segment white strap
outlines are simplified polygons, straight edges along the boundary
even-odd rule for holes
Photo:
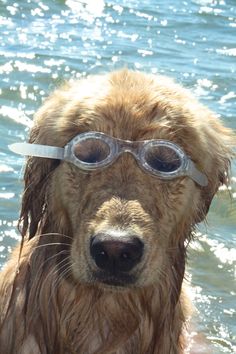
[[[62,160],[64,159],[64,155],[65,149],[60,147],[56,147],[44,145],[25,143],[16,143],[9,145],[9,149],[14,152],[21,155],[30,156],[40,157],[58,159]]]

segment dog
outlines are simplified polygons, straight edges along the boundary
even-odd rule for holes
[[[182,286],[185,272],[187,246],[193,237],[196,225],[205,219],[212,199],[221,185],[228,183],[235,136],[231,129],[226,128],[214,114],[195,99],[190,92],[166,77],[124,69],[106,74],[96,75],[65,84],[54,92],[43,104],[36,114],[28,143],[17,143],[10,148],[14,151],[28,156],[24,176],[24,189],[19,224],[22,240],[0,274],[0,354],[183,354],[187,345],[188,301]]]

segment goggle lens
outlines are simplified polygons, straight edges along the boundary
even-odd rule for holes
[[[108,144],[102,140],[100,139],[92,138],[88,138],[79,142],[75,145],[73,150],[75,157],[79,160],[84,163],[90,164],[102,162],[107,159],[110,153],[110,148]]]
[[[151,167],[151,169],[158,172],[169,173],[177,171],[181,166],[182,164],[182,159],[180,155],[172,148],[167,146],[163,146],[161,145],[159,146],[150,146],[146,149],[144,157],[145,162]]]

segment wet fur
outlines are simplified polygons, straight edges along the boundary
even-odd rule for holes
[[[100,75],[67,84],[50,96],[36,114],[29,142],[63,147],[70,139],[79,133],[91,130],[98,131],[123,139],[138,140],[157,138],[170,140],[179,144],[208,178],[208,187],[200,187],[187,177],[166,182],[144,173],[129,154],[123,155],[111,166],[101,171],[85,173],[69,163],[33,157],[28,158],[24,175],[25,184],[19,225],[23,239],[21,246],[15,250],[0,276],[0,343],[1,353],[8,354],[115,354],[181,354],[185,348],[184,337],[186,318],[186,299],[181,290],[185,269],[186,249],[197,223],[204,220],[213,197],[221,185],[227,183],[232,152],[231,148],[235,141],[232,131],[224,127],[214,114],[197,102],[189,92],[164,77],[123,70],[106,75]],[[140,235],[145,245],[145,253],[142,261],[133,272],[135,284],[118,288],[103,285],[96,277],[95,267],[89,254],[89,239],[95,233],[116,228]]]

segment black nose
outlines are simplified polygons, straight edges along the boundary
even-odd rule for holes
[[[116,274],[122,272],[128,272],[134,268],[140,261],[143,253],[144,243],[137,237],[130,237],[126,239],[117,240],[117,237],[113,239],[110,235],[106,235],[101,233],[96,235],[91,239],[90,250],[91,255],[95,262],[98,268],[112,274]]]

